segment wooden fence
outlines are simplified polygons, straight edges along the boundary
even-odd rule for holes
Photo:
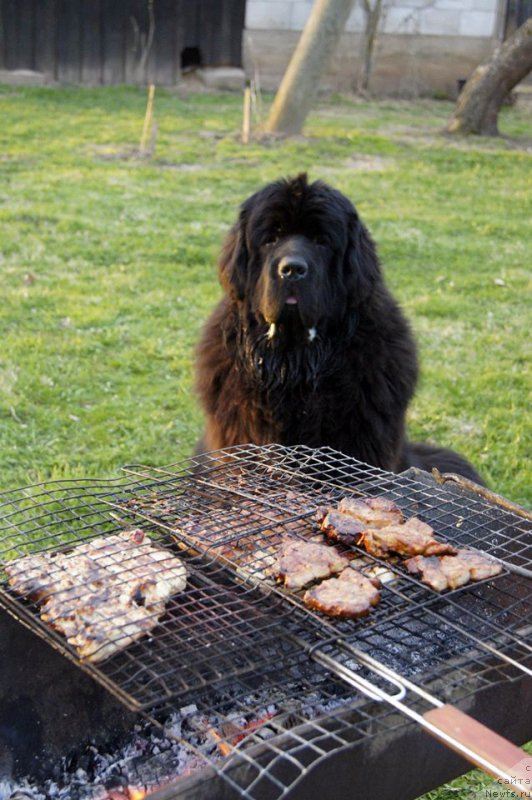
[[[0,0],[0,69],[29,69],[42,72],[51,80],[88,85],[155,82],[162,85],[172,85],[179,80],[183,64],[194,63],[206,66],[240,66],[242,58],[242,35],[245,13],[245,0]]]

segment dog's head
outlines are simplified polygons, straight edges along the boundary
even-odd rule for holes
[[[312,341],[321,324],[338,322],[367,299],[380,275],[374,244],[351,202],[341,193],[320,181],[309,183],[305,173],[293,179],[282,180],[268,185],[244,202],[237,222],[233,227],[224,245],[219,263],[222,286],[235,302],[245,304],[247,311],[268,327],[270,338],[280,330],[305,330]]]

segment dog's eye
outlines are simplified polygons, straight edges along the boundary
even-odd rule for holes
[[[264,245],[273,245],[277,243],[281,237],[281,231],[282,230],[278,229],[273,231],[266,235],[264,241]]]

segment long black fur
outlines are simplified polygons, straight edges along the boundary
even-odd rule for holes
[[[373,241],[350,201],[341,193],[322,182],[309,183],[304,173],[295,178],[271,183],[243,203],[238,220],[227,237],[219,261],[220,280],[225,294],[206,324],[197,352],[197,388],[206,416],[206,428],[199,450],[211,450],[242,443],[329,446],[367,463],[395,472],[411,465],[456,472],[480,482],[473,468],[456,453],[423,445],[411,445],[405,441],[405,414],[416,385],[418,370],[415,344],[407,321],[385,285]],[[306,274],[296,275],[298,264],[302,264]]]

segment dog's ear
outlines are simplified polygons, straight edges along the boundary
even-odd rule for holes
[[[248,253],[245,234],[246,220],[247,215],[245,209],[242,209],[238,220],[231,229],[222,247],[218,263],[220,282],[225,292],[235,300],[244,300],[248,267]]]
[[[348,214],[348,238],[343,267],[345,284],[350,299],[357,305],[369,297],[375,285],[381,278],[381,273],[375,244],[371,236],[353,208]]]

